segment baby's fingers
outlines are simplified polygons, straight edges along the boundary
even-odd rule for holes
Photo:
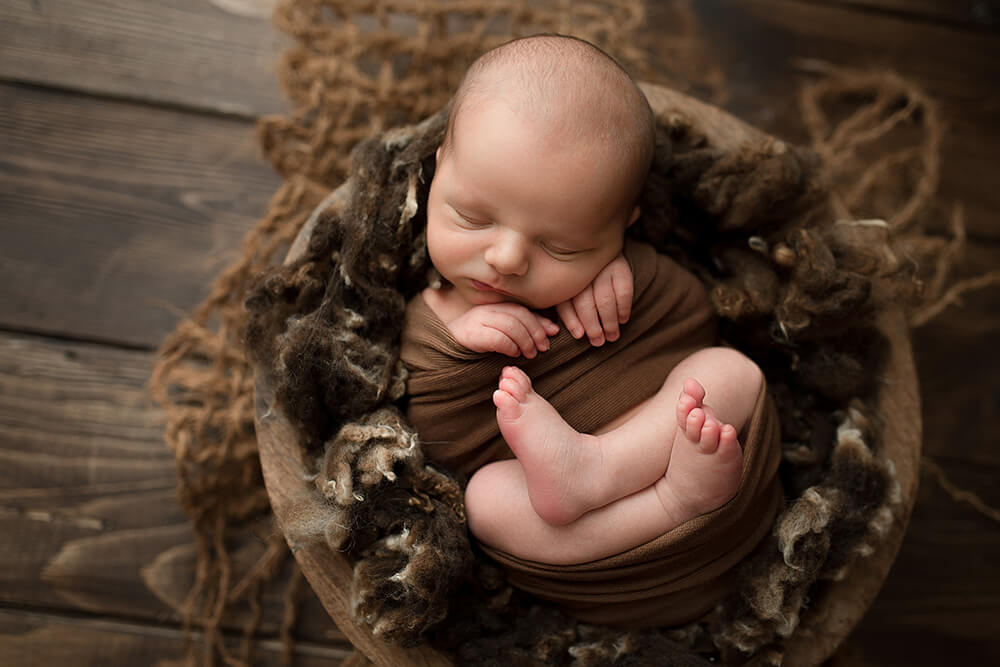
[[[619,324],[624,324],[630,319],[632,304],[634,293],[634,277],[627,262],[622,258],[622,262],[614,262],[610,274],[612,288],[616,301]]]
[[[484,321],[484,325],[500,334],[516,346],[516,351],[512,354],[505,350],[498,350],[510,356],[517,356],[522,353],[528,359],[534,358],[539,350],[544,351],[550,347],[543,325],[535,314],[523,307],[500,309],[492,313],[488,319]]]
[[[585,331],[584,327],[577,314],[572,301],[567,301],[557,305],[556,309],[559,316],[564,325],[573,337],[578,339],[584,335]]]
[[[516,347],[516,352],[509,356],[517,356],[522,355],[526,358],[531,359],[537,356],[538,348],[531,334],[517,318],[511,318],[512,321],[504,323],[503,327],[498,329],[500,333],[508,338]]]
[[[595,304],[603,329],[604,334],[608,341],[614,341],[618,339],[620,334],[619,327],[619,320],[618,301],[613,288],[611,273],[602,273],[595,281],[593,288]]]
[[[593,286],[589,286],[573,299],[574,308],[585,330],[591,344],[595,346],[603,345],[606,339],[595,300]]]
[[[548,350],[550,345],[548,336],[558,334],[558,326],[550,320],[527,309],[521,308],[513,313],[528,334],[532,343],[531,353],[525,352],[526,357],[533,358],[536,349],[543,352]]]
[[[553,336],[559,333],[559,327],[556,323],[549,319],[543,316],[537,315],[538,319],[542,325],[544,331],[547,336]]]

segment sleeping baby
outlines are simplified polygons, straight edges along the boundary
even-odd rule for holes
[[[427,199],[427,241],[430,259],[444,280],[414,297],[408,306],[401,353],[410,372],[408,414],[431,458],[469,476],[465,497],[469,531],[486,552],[511,571],[511,581],[589,621],[653,625],[689,621],[711,608],[725,590],[725,573],[765,535],[781,499],[775,476],[778,454],[776,422],[759,367],[739,351],[717,345],[715,316],[701,283],[674,261],[625,234],[641,213],[638,202],[654,151],[655,119],[643,93],[616,61],[585,41],[543,34],[510,42],[485,54],[470,67],[455,97]]]

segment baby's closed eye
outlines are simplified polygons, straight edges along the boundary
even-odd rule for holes
[[[586,249],[573,248],[560,244],[547,241],[540,243],[544,250],[556,259],[569,259],[575,256],[583,253]]]
[[[490,221],[471,218],[459,214],[457,217],[459,225],[469,229],[482,229],[488,227],[492,224]]]

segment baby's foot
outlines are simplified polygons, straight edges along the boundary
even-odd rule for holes
[[[588,473],[588,465],[595,451],[596,438],[576,431],[562,418],[551,404],[533,390],[528,376],[517,367],[505,367],[502,372],[499,387],[493,394],[493,401],[497,408],[497,421],[505,440],[520,462],[524,472],[531,503],[537,514],[549,524],[561,525],[571,522],[592,508],[587,503],[588,489],[584,488],[587,482],[596,476]]]
[[[667,511],[678,524],[716,509],[730,500],[738,491],[742,469],[742,451],[734,426],[719,422],[710,406],[704,405],[705,390],[697,381],[688,379],[677,403],[677,431],[666,473],[656,486],[657,492]]]

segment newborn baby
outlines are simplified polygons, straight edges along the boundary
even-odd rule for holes
[[[470,533],[490,550],[518,560],[557,565],[588,563],[633,549],[729,502],[740,488],[744,465],[741,441],[763,394],[763,376],[754,362],[733,349],[715,346],[715,320],[702,285],[673,261],[624,235],[640,214],[638,201],[654,153],[654,117],[642,92],[616,62],[592,45],[572,38],[547,35],[516,40],[485,54],[471,66],[455,97],[445,138],[440,146],[427,204],[427,242],[431,260],[444,284],[426,289],[409,303],[402,345],[402,358],[411,369],[409,416],[431,457],[471,473],[465,497]],[[593,371],[567,372],[547,392],[533,387],[530,374],[543,363],[559,367],[563,356],[594,355]],[[468,363],[494,370],[492,396],[470,392],[441,369]],[[603,386],[580,390],[558,410],[551,402],[587,374],[604,378]],[[601,411],[567,417],[577,407],[605,402],[622,408],[600,424],[587,420]],[[486,398],[496,411],[487,418],[473,408]],[[434,408],[441,395],[451,401],[450,415]],[[618,388],[607,383],[638,373],[638,379]],[[639,356],[614,353],[628,345],[644,351]],[[506,447],[489,443],[497,427]],[[650,311],[649,325],[632,325]]]

